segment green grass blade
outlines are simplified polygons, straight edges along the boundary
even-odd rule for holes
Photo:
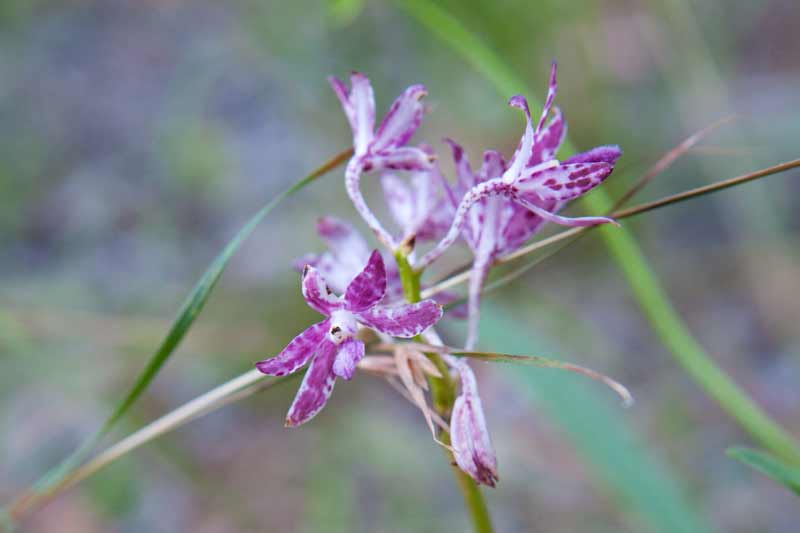
[[[609,488],[624,509],[648,526],[646,530],[667,533],[699,533],[711,531],[709,526],[683,493],[682,488],[669,472],[648,450],[646,445],[625,421],[625,413],[596,388],[566,373],[554,373],[523,366],[513,366],[504,372],[512,386],[510,398],[524,396],[532,400],[547,413],[548,417],[559,425],[605,488]],[[557,353],[553,346],[547,346],[531,327],[532,321],[491,306],[483,316],[481,326],[482,338],[494,347],[505,352],[531,351]],[[634,526],[632,530],[641,531],[646,529]]]
[[[739,388],[713,361],[691,334],[687,326],[676,312],[632,235],[623,229],[601,228],[600,232],[613,257],[624,274],[640,307],[663,343],[679,363],[720,406],[757,440],[777,455],[794,464],[800,464],[800,450],[793,438],[776,423]],[[481,73],[506,98],[518,92],[525,92],[532,107],[536,105],[531,96],[535,94],[493,50],[465,29],[461,23],[444,10],[428,0],[397,0],[398,4],[430,31],[433,35],[450,46]],[[604,190],[598,189],[582,200],[591,213],[606,213],[612,204]],[[574,153],[574,148],[566,141],[563,150]]]
[[[30,506],[83,462],[91,451],[111,430],[141,396],[151,383],[185,336],[201,311],[231,258],[264,218],[283,200],[301,190],[321,176],[343,163],[351,156],[353,150],[346,150],[333,157],[327,162],[274,198],[253,216],[239,231],[214,260],[194,287],[184,302],[168,333],[157,350],[151,357],[131,388],[98,431],[77,450],[54,468],[49,471],[37,482],[29,493],[19,500],[20,506],[9,511],[13,518]]]
[[[726,450],[728,456],[741,462],[760,472],[780,484],[790,489],[800,497],[800,468],[790,466],[777,458],[767,453],[760,451],[742,447],[733,447]]]

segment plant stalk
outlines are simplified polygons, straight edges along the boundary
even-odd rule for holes
[[[476,533],[491,533],[493,529],[489,512],[486,502],[477,483],[457,466],[452,451],[446,450],[447,457],[457,481],[462,494]],[[440,354],[432,352],[425,355],[434,363],[441,374],[441,378],[428,376],[434,409],[444,420],[449,420],[456,397],[456,385],[450,375],[449,369]],[[411,303],[419,302],[421,298],[421,272],[415,272],[409,263],[406,255],[402,250],[396,252],[395,256],[406,300]],[[450,445],[450,437],[449,432],[442,430],[438,438],[445,444]],[[420,343],[425,341],[418,336],[415,340]]]

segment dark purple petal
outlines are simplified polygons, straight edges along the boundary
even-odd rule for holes
[[[352,337],[341,344],[333,366],[333,370],[334,374],[347,380],[350,380],[354,376],[357,364],[365,356],[365,346],[363,342]]]
[[[563,164],[584,163],[604,162],[614,166],[622,153],[622,151],[618,145],[607,145],[594,148],[590,150],[573,156],[564,161]]]
[[[428,93],[424,85],[413,85],[407,89],[395,100],[376,133],[371,148],[377,152],[389,148],[404,146],[420,126],[424,112],[424,107],[421,100]]]
[[[499,240],[498,247],[498,256],[501,256],[517,249],[533,236],[541,227],[546,221],[528,209],[518,204],[514,203],[513,213],[506,223]],[[551,212],[556,212],[558,209],[556,202],[545,202],[541,206]]]
[[[310,307],[325,315],[329,315],[335,310],[342,307],[343,304],[340,298],[333,294],[322,275],[313,267],[307,264],[303,271],[302,284],[301,282],[303,296]]]
[[[451,416],[451,443],[454,450],[454,455],[457,465],[479,483],[494,487],[499,478],[497,468],[497,459],[491,442],[474,376],[471,369],[462,361],[458,366],[462,382],[461,394],[456,399]]]
[[[596,163],[577,163],[565,164],[537,171],[519,178],[515,184],[517,191],[530,199],[534,194],[544,201],[553,200],[564,202],[571,200],[586,193],[601,183],[610,175],[614,168],[611,164],[603,162]]]
[[[303,366],[314,354],[328,330],[330,320],[325,320],[308,328],[294,338],[277,356],[258,362],[256,366],[262,373],[273,376],[281,376],[293,373]]]
[[[333,389],[336,377],[333,371],[333,366],[339,346],[328,340],[324,340],[319,346],[287,415],[285,423],[287,427],[298,426],[313,418],[325,405]]]
[[[442,316],[443,312],[441,306],[433,300],[424,300],[417,303],[400,305],[388,307],[382,306],[376,306],[356,313],[357,318],[361,323],[378,331],[395,337],[410,338],[418,335],[437,322]]]
[[[387,279],[385,265],[380,253],[376,249],[372,253],[364,269],[353,280],[348,287],[344,298],[347,309],[354,311],[361,311],[369,308],[375,305],[384,297],[387,287]]]

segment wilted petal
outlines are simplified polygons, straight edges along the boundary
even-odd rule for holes
[[[287,415],[286,422],[287,427],[301,425],[315,416],[324,406],[330,396],[334,386],[336,377],[333,371],[333,366],[339,346],[325,339],[319,346]]]
[[[564,161],[564,164],[605,162],[613,166],[622,154],[622,151],[618,145],[607,145],[594,148],[590,150],[573,156]]]
[[[497,461],[486,424],[480,398],[478,394],[474,376],[471,369],[465,363],[461,362],[458,367],[462,383],[462,391],[455,401],[451,417],[451,443],[454,450],[454,457],[459,467],[479,483],[494,487],[499,478],[497,470]]]
[[[386,203],[395,221],[402,227],[404,231],[412,224],[415,213],[415,204],[412,192],[406,183],[395,175],[389,174],[384,174],[381,178],[381,182]]]
[[[302,293],[309,306],[325,315],[329,315],[335,310],[342,307],[341,299],[332,293],[325,280],[319,272],[313,266],[307,265],[303,270],[302,285]]]
[[[355,373],[357,363],[365,356],[365,346],[363,342],[354,338],[350,338],[341,344],[333,366],[333,370],[334,374],[347,380],[351,379]]]
[[[329,327],[329,319],[313,325],[294,338],[277,356],[259,362],[255,365],[262,373],[273,376],[281,376],[291,374],[303,366],[313,356]]]
[[[426,170],[431,168],[434,157],[419,148],[409,147],[399,147],[369,154],[364,161],[364,171],[367,172],[376,169],[389,169],[413,171]]]
[[[424,300],[420,302],[389,307],[378,306],[356,313],[358,320],[365,325],[383,333],[396,337],[411,338],[421,333],[434,324],[442,317],[443,311],[440,305],[432,300]]]
[[[516,181],[515,186],[520,195],[533,202],[536,196],[543,201],[554,200],[560,202],[565,202],[583,195],[604,181],[612,172],[614,167],[610,163],[599,162],[595,163],[578,163],[564,164],[522,176]]]
[[[371,148],[377,152],[389,148],[395,148],[406,144],[420,126],[424,112],[424,107],[421,100],[428,93],[423,85],[414,85],[405,90],[394,102],[377,131]]]
[[[348,287],[345,296],[345,300],[347,308],[352,311],[361,311],[369,308],[375,305],[384,297],[387,287],[387,279],[385,267],[381,254],[376,249],[372,253],[364,269],[353,280]]]

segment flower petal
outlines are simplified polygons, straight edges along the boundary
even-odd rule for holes
[[[462,193],[471,188],[476,184],[476,177],[471,167],[466,153],[462,146],[452,139],[448,138],[442,139],[451,147],[452,155],[455,166],[457,183]],[[458,199],[453,203],[457,206]]]
[[[396,337],[411,338],[421,333],[434,324],[442,317],[443,311],[441,306],[433,300],[424,300],[420,302],[389,307],[383,306],[376,306],[356,313],[357,320],[365,325],[383,333]]]
[[[514,95],[509,101],[509,105],[521,109],[525,113],[526,119],[526,126],[525,131],[504,175],[507,181],[513,181],[521,174],[530,156],[533,147],[534,139],[534,133],[530,111],[526,98],[521,95]]]
[[[528,161],[528,166],[534,166],[548,160],[554,159],[559,148],[566,138],[567,126],[560,109],[555,106],[553,119],[536,135],[531,155]]]
[[[336,377],[332,370],[338,349],[336,345],[328,340],[324,340],[319,346],[287,415],[285,423],[287,427],[298,426],[313,418],[325,405],[333,389]]]
[[[362,155],[367,152],[368,147],[373,138],[375,114],[374,94],[369,79],[361,73],[353,72],[351,76],[351,89],[348,91],[344,83],[335,77],[330,77],[329,82],[340,101],[353,133],[354,145],[356,155]]]
[[[451,443],[454,450],[454,457],[459,467],[479,483],[494,487],[499,478],[497,470],[497,459],[491,442],[473,372],[466,363],[460,362],[457,367],[462,380],[462,391],[455,401],[451,417]]]
[[[607,145],[594,148],[590,150],[573,156],[564,161],[564,164],[581,163],[588,163],[603,162],[614,165],[622,154],[622,151],[618,145]]]
[[[387,288],[387,278],[385,266],[380,252],[375,249],[372,253],[365,267],[353,280],[348,287],[344,298],[347,309],[353,311],[361,311],[370,308],[379,302],[385,295]]]
[[[502,176],[505,170],[505,162],[501,153],[494,150],[489,150],[484,152],[483,163],[480,172],[480,181],[487,181]]]
[[[619,225],[613,219],[606,217],[566,217],[557,215],[538,205],[532,202],[527,200],[523,197],[517,197],[516,201],[536,214],[546,220],[561,225],[571,227],[585,227],[609,223]]]
[[[384,174],[381,178],[381,182],[384,194],[385,201],[389,209],[392,216],[399,226],[405,231],[413,224],[415,213],[415,204],[411,189],[403,180],[392,174]]]
[[[421,100],[428,93],[424,85],[413,85],[407,89],[396,99],[376,132],[372,146],[373,150],[379,151],[389,148],[394,148],[405,145],[420,126],[424,112],[424,107]]]
[[[277,356],[259,362],[255,365],[262,373],[273,376],[281,376],[293,373],[307,363],[314,353],[327,332],[330,320],[326,320],[311,326],[295,337]]]
[[[605,162],[597,162],[595,163],[579,163],[563,164],[553,167],[533,172],[518,179],[515,185],[518,192],[530,200],[537,195],[542,201],[554,200],[560,202],[566,202],[584,194],[603,182],[613,171],[613,165]]]
[[[347,380],[351,379],[355,373],[357,363],[365,356],[365,346],[363,342],[354,338],[350,338],[344,342],[339,346],[339,350],[333,365],[333,370],[334,374]]]
[[[426,170],[431,168],[434,157],[423,150],[413,147],[399,147],[372,153],[364,158],[364,166],[363,170],[367,172],[374,170],[390,169],[411,171],[418,170]]]
[[[551,68],[551,74],[549,83],[548,92],[540,119],[537,125],[535,132],[536,135],[540,134],[551,108],[552,108],[557,91],[558,86],[557,83],[557,63],[554,61]]]
[[[340,298],[333,294],[322,275],[313,266],[307,265],[303,271],[301,284],[303,296],[310,307],[325,315],[330,315],[333,311],[342,307],[342,302]]]

